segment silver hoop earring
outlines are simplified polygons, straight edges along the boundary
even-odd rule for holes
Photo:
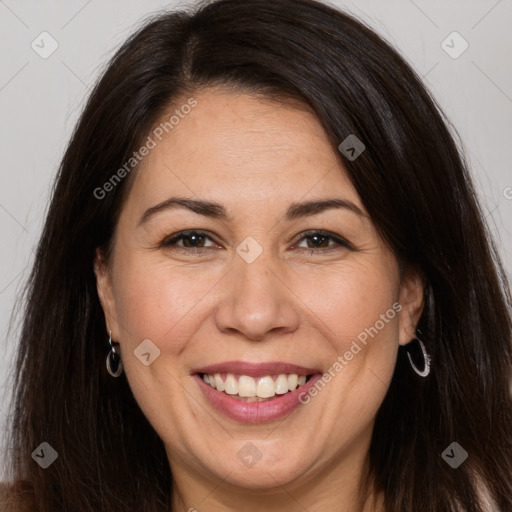
[[[109,374],[113,377],[118,377],[122,374],[123,370],[123,366],[122,361],[112,342],[111,333],[111,329],[109,332],[109,344],[111,348],[107,355],[106,360],[106,368]]]
[[[423,370],[419,370],[413,361],[409,350],[406,349],[410,364],[412,368],[419,376],[423,377],[427,377],[430,372],[430,366],[431,360],[426,350],[424,343],[416,336],[415,340],[411,342],[418,341],[423,356],[424,362]]]

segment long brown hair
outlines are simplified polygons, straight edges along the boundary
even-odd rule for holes
[[[425,306],[419,325],[432,361],[432,373],[424,380],[412,373],[401,348],[390,388],[377,414],[369,457],[369,482],[384,493],[387,512],[481,512],[477,479],[504,512],[512,511],[512,342],[509,286],[484,222],[468,171],[439,108],[416,75],[395,50],[362,23],[335,9],[314,0],[220,0],[202,4],[191,12],[164,12],[147,21],[117,52],[91,93],[62,160],[25,296],[23,324],[13,382],[14,390],[9,447],[9,479],[30,482],[39,511],[164,511],[170,508],[171,475],[163,444],[139,408],[124,376],[113,380],[105,370],[106,341],[105,321],[97,294],[92,262],[97,246],[108,251],[131,174],[100,200],[95,194],[144,142],[152,126],[178,98],[208,86],[221,85],[269,97],[298,99],[313,108],[335,148],[350,134],[357,134],[367,149],[354,161],[339,156],[374,223],[403,266],[415,265],[426,278]],[[40,442],[48,442],[58,453],[58,459],[45,471],[30,456]],[[455,470],[440,455],[454,441],[468,453],[468,459]]]

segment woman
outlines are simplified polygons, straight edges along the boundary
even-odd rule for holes
[[[146,24],[120,48],[92,93],[62,161],[30,281],[18,359],[11,441],[12,451],[10,497],[13,511],[24,505],[39,511],[151,511],[306,510],[416,512],[512,510],[512,401],[510,392],[512,353],[509,288],[476,199],[470,176],[436,105],[407,64],[376,34],[349,16],[313,0],[217,0],[192,12],[163,13]]]

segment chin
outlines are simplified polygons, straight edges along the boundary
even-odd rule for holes
[[[282,467],[270,466],[262,466],[260,467],[244,468],[244,469],[237,467],[225,482],[235,486],[254,491],[255,493],[272,494],[272,490],[278,492],[282,492],[282,487],[287,485],[297,480],[303,473],[296,467],[293,468],[288,465]]]

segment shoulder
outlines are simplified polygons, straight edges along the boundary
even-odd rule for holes
[[[14,482],[0,482],[0,512],[36,512],[33,490],[30,482],[21,480]]]

